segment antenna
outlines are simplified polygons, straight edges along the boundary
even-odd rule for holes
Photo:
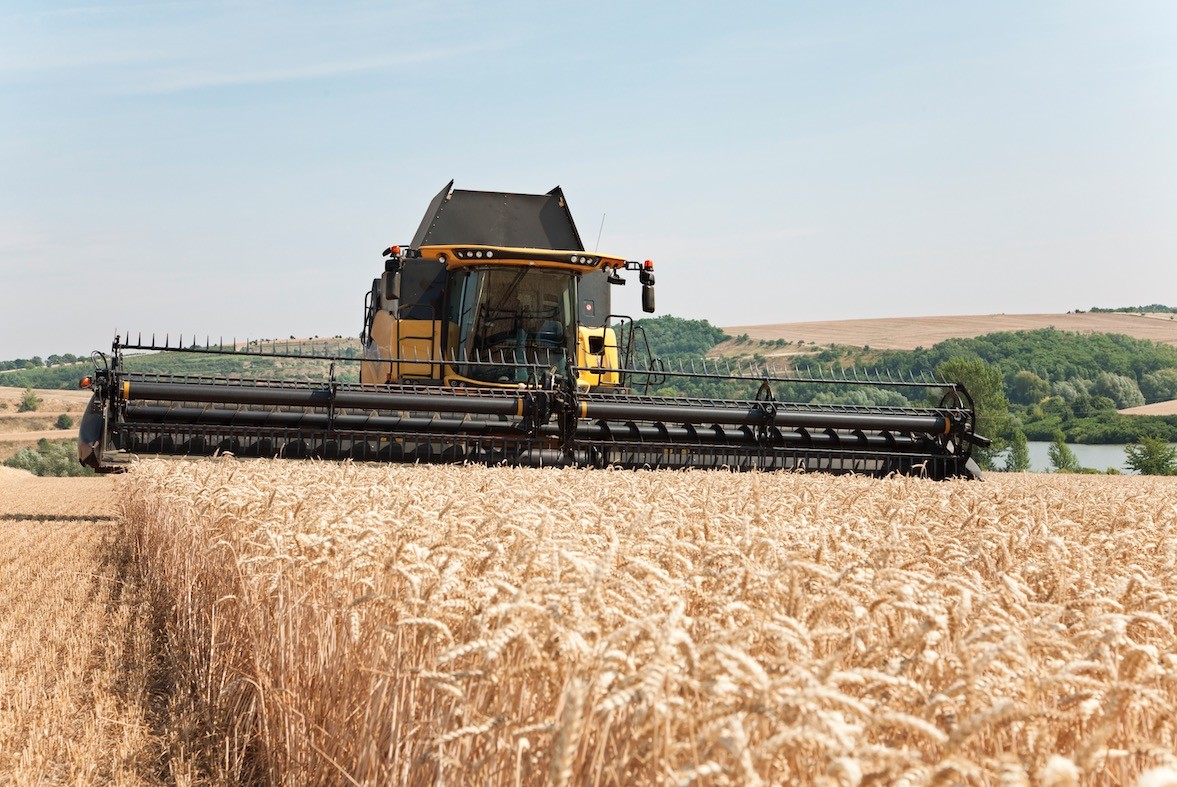
[[[594,248],[594,252],[599,251],[599,245],[601,237],[603,232],[603,228],[605,221],[606,214],[603,212],[597,239],[596,244]]]

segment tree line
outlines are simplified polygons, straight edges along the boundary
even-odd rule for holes
[[[34,356],[30,358],[21,358],[0,361],[0,371],[45,368],[77,363],[86,360],[88,356],[80,356],[69,353],[60,355],[52,354],[45,358]]]

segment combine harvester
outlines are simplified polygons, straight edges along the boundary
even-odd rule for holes
[[[644,311],[654,312],[654,265],[585,250],[560,188],[538,195],[455,190],[451,181],[432,201],[410,245],[386,248],[384,270],[365,297],[362,358],[294,353],[293,357],[331,362],[331,372],[323,382],[141,373],[125,368],[124,350],[254,355],[229,346],[183,347],[116,339],[110,356],[96,352],[96,372],[82,383],[94,391],[79,431],[79,459],[98,471],[115,469],[128,454],[210,455],[221,451],[244,457],[312,457],[369,461],[642,468],[718,468],[920,475],[938,479],[980,476],[970,450],[989,441],[974,434],[974,404],[963,386],[951,382],[784,374],[755,368],[745,372],[708,364],[702,369],[670,369],[651,356],[644,332],[630,317],[610,313],[610,288],[625,284],[622,273],[637,272]],[[781,401],[776,393],[798,388],[892,387],[940,405],[895,407]],[[729,390],[747,388],[742,396],[715,398],[656,395],[659,385],[699,388],[700,381]],[[336,372],[346,364],[360,364],[359,383],[339,380]]]

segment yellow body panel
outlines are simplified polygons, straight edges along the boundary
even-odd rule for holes
[[[443,260],[448,269],[472,266],[491,266],[518,267],[522,264],[532,267],[549,268],[580,272],[624,267],[626,262],[624,258],[590,252],[571,250],[567,251],[463,244],[459,245],[445,245],[423,246],[418,250],[423,258]]]
[[[593,328],[583,326],[578,328],[577,347],[577,365],[580,369],[577,381],[578,388],[595,388],[601,386],[616,386],[620,384],[620,374],[616,370],[618,366],[618,351],[616,333],[612,329],[603,327]],[[608,369],[614,371],[593,372],[589,369]],[[599,353],[590,352],[591,349],[600,349]]]
[[[361,382],[368,384],[384,384],[404,379],[439,379],[443,374],[441,367],[429,362],[441,359],[440,336],[441,322],[425,320],[397,320],[388,312],[379,310],[374,317],[370,333],[371,341],[366,357],[361,366]]]
[[[459,374],[451,367],[447,365],[444,381],[445,385],[450,386],[487,388],[514,389],[520,388],[524,384],[515,382],[504,383],[500,382],[493,382],[465,377]]]

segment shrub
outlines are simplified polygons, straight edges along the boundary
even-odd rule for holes
[[[24,392],[20,403],[16,412],[29,412],[36,411],[39,407],[42,401],[31,388],[26,388]]]
[[[26,470],[38,476],[89,476],[94,474],[91,469],[80,464],[73,444],[66,442],[51,442],[42,438],[35,448],[24,448],[4,462],[5,466]]]
[[[55,422],[55,428],[64,430],[72,428],[74,425],[74,421],[72,417],[65,413],[59,415]]]
[[[1030,470],[1031,466],[1026,435],[1020,428],[1015,430],[1006,459],[1004,470],[1008,472],[1025,472]]]
[[[1057,436],[1048,450],[1049,460],[1057,473],[1076,473],[1082,470],[1077,458],[1071,449],[1066,444],[1061,436]]]

